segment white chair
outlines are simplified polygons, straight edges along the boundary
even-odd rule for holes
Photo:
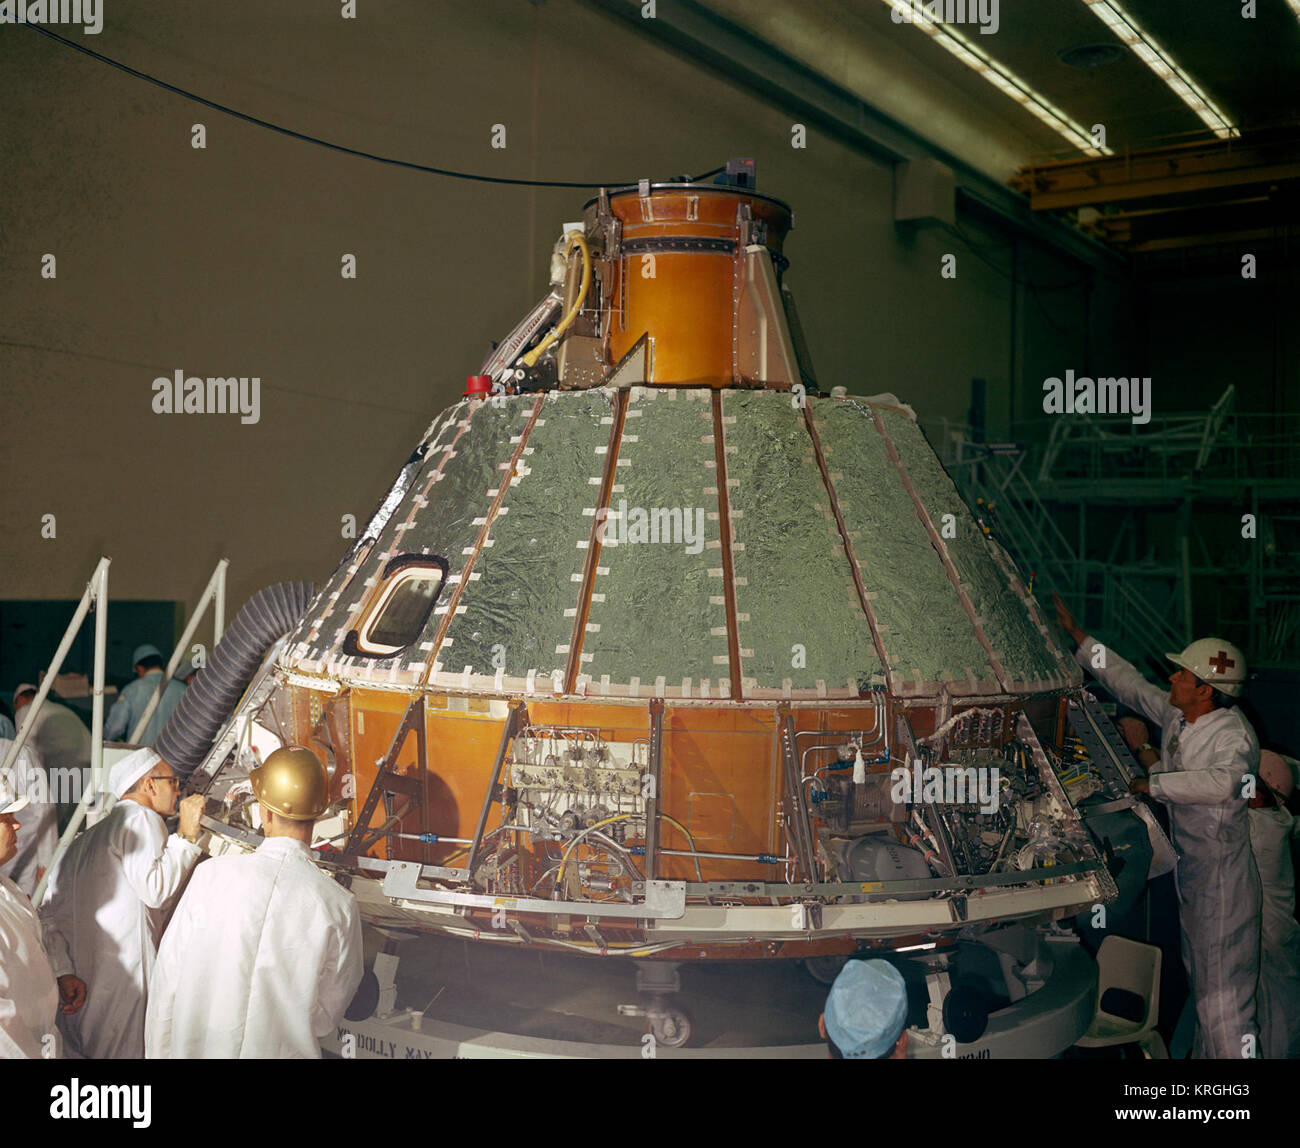
[[[1163,1040],[1155,1029],[1159,1011],[1159,991],[1162,957],[1161,949],[1111,934],[1104,939],[1097,954],[1098,988],[1096,1010],[1088,1031],[1075,1042],[1079,1047],[1096,1048],[1132,1043],[1139,1044],[1146,1059],[1168,1059],[1168,1052]],[[1145,1014],[1139,1022],[1103,1012],[1102,1000],[1110,988],[1126,990],[1145,1001]]]

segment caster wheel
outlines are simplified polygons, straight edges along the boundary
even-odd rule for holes
[[[944,1027],[960,1043],[972,1043],[980,1039],[987,1029],[989,1011],[987,1000],[982,992],[967,986],[956,985],[950,991],[942,1003],[942,1016]]]
[[[657,1042],[671,1048],[684,1047],[688,1042],[692,1033],[692,1022],[685,1012],[675,1008],[671,1008],[652,1014],[650,1020],[651,1030]]]
[[[350,1021],[357,1022],[369,1019],[374,1013],[379,1004],[380,994],[379,982],[373,970],[368,968],[365,972],[354,996],[345,1013],[345,1018]]]
[[[828,986],[832,985],[849,960],[848,955],[829,955],[803,958],[803,964],[809,975],[822,984]]]

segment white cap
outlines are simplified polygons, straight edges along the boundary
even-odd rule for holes
[[[162,657],[161,652],[157,647],[149,643],[145,643],[135,648],[131,656],[133,666],[137,665],[146,658],[151,657]]]
[[[849,960],[831,987],[824,1009],[826,1032],[846,1059],[882,1057],[894,1048],[906,1026],[908,1003],[906,984],[900,972],[886,961],[876,959],[867,961]]]
[[[154,749],[146,747],[137,750],[124,757],[113,766],[109,774],[108,789],[118,799],[122,798],[134,784],[149,773],[162,759]]]
[[[24,693],[29,691],[34,692],[39,692],[39,686],[29,683],[20,683],[14,690],[12,696],[15,699]]]

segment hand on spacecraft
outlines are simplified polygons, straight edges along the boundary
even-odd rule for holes
[[[59,1007],[61,1012],[66,1015],[72,1015],[81,1009],[86,1000],[87,986],[82,979],[72,974],[65,974],[57,978],[60,1001]]]
[[[1056,612],[1056,620],[1061,629],[1065,631],[1077,645],[1087,636],[1085,631],[1080,627],[1072,614],[1058,594],[1053,591],[1053,602]]]
[[[1150,783],[1148,779],[1143,778],[1133,779],[1130,783],[1130,788],[1131,792],[1150,797]]]
[[[197,839],[199,828],[199,820],[205,809],[205,797],[200,794],[191,794],[180,801],[179,808],[179,822],[178,831],[179,835],[189,841],[193,841]]]

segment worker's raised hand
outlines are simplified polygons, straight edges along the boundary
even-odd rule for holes
[[[200,794],[192,794],[181,800],[179,807],[179,824],[178,829],[179,835],[187,840],[194,841],[198,837],[199,820],[205,809],[205,797]]]
[[[64,1015],[72,1015],[82,1008],[86,1000],[87,990],[85,982],[73,974],[66,974],[57,978],[60,1001],[59,1009]]]
[[[1086,636],[1086,632],[1079,626],[1073,615],[1057,593],[1053,592],[1053,602],[1056,612],[1057,624],[1077,643],[1081,643]]]

